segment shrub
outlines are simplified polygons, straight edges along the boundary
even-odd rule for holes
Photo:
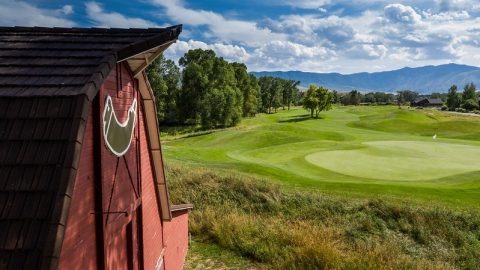
[[[441,108],[442,111],[445,111],[449,108],[445,105],[443,105]]]

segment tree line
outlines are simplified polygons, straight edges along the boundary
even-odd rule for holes
[[[194,49],[187,52],[179,60],[180,67],[173,61],[161,56],[157,59],[147,68],[146,72],[156,99],[157,115],[159,121],[169,124],[198,124],[205,128],[224,127],[235,126],[244,117],[251,117],[260,112],[271,113],[281,107],[289,109],[293,105],[300,105],[302,96],[298,88],[299,82],[275,77],[265,77],[257,78],[253,75],[248,73],[247,67],[242,63],[229,63],[221,57],[216,56],[215,52],[211,50]]]
[[[458,88],[456,85],[452,85],[448,91],[447,96],[446,106],[448,110],[453,111],[477,111],[480,107],[478,95],[476,91],[476,87],[474,83],[469,83],[464,86],[462,93],[458,92]]]

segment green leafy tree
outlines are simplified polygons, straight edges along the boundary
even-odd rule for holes
[[[322,86],[321,86],[317,88],[316,93],[316,94],[318,98],[318,104],[315,110],[316,116],[317,118],[321,111],[327,111],[331,109],[333,101],[333,94],[327,89]]]
[[[310,113],[311,117],[315,116],[314,115],[315,110],[319,102],[319,101],[318,97],[316,93],[317,89],[315,86],[316,85],[311,84],[305,94],[303,102],[303,107],[311,112]]]
[[[457,91],[457,87],[456,85],[452,85],[449,89],[448,91],[447,98],[447,105],[448,109],[453,111],[454,110],[457,108],[459,108],[461,104],[461,96]]]
[[[258,110],[258,108],[261,108],[260,87],[258,81],[258,80],[255,75],[251,74],[249,74],[249,79],[250,89],[255,93],[250,95],[249,96],[250,99],[254,99],[248,102],[249,106],[244,107],[244,112],[247,112],[247,116],[255,116]],[[250,106],[256,106],[252,108]]]
[[[397,92],[398,96],[397,102],[401,103],[400,104],[400,105],[406,103],[411,103],[415,101],[419,94],[417,92],[409,90],[403,90]]]
[[[264,77],[260,77],[258,82],[260,87],[261,96],[262,104],[262,111],[269,113],[271,113],[272,109],[276,109],[281,106],[281,92],[283,85],[282,79],[269,76]]]
[[[300,83],[300,81],[290,80],[282,80],[284,79],[280,80],[283,81],[282,88],[282,100],[283,106],[287,106],[288,110],[290,110],[290,106],[294,103],[299,91],[297,87]]]
[[[333,97],[333,103],[336,104],[340,102],[340,98],[338,92],[335,90],[334,89],[332,93]]]
[[[370,103],[375,103],[376,101],[374,93],[368,93],[364,95],[363,102]]]
[[[235,75],[237,86],[242,93],[243,97],[243,101],[242,110],[243,116],[254,116],[256,112],[257,108],[257,101],[258,85],[256,85],[256,78],[252,75],[251,77],[248,73],[246,65],[242,63],[231,63],[235,71]],[[253,76],[255,78],[253,82],[251,81]]]
[[[465,85],[464,90],[462,95],[462,99],[465,101],[470,100],[470,99],[476,101],[477,101],[476,88],[475,84],[471,83]]]
[[[311,117],[318,117],[320,112],[330,110],[332,106],[333,100],[333,93],[327,89],[321,86],[317,88],[315,85],[310,85],[309,88],[305,94],[304,98],[303,105],[310,113]]]
[[[348,104],[351,105],[359,105],[361,101],[361,94],[360,92],[356,90],[351,90],[349,94],[349,100]]]
[[[215,53],[211,50],[196,49],[188,51],[179,61],[180,65],[184,67],[182,81],[182,88],[178,96],[177,104],[179,113],[179,118],[183,121],[196,123],[200,122],[203,127],[208,128],[219,126],[223,127],[236,125],[240,120],[242,115],[243,97],[241,90],[237,87],[237,83],[233,66],[220,57],[216,57]]]
[[[466,100],[465,100],[462,106],[465,109],[469,111],[475,110],[479,108],[478,102],[474,99],[468,99]]]
[[[158,121],[177,122],[176,97],[179,89],[180,75],[180,70],[174,61],[165,58],[161,54],[146,70],[146,72],[155,97]]]

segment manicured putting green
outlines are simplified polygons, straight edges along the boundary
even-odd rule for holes
[[[338,173],[353,176],[372,179],[409,181],[437,179],[454,175],[477,171],[480,166],[480,147],[449,143],[421,141],[371,141],[367,142],[363,142],[361,148],[349,150],[322,151],[311,154],[305,157],[307,161],[325,169]]]

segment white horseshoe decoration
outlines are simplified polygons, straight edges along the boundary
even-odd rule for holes
[[[124,123],[119,122],[114,110],[112,99],[110,96],[106,96],[105,104],[102,118],[103,120],[103,132],[105,143],[112,153],[119,157],[124,155],[128,150],[131,143],[136,122],[137,110],[137,102],[136,97],[133,101],[131,105],[128,110],[128,116]]]

